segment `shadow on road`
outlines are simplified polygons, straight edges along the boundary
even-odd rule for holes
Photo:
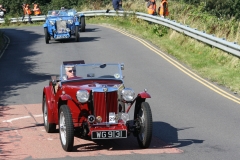
[[[67,39],[55,40],[53,39],[49,41],[50,45],[61,43],[81,43],[85,42],[98,41],[96,40],[101,38],[99,37],[81,37],[79,38],[79,42],[75,42],[74,36],[73,38]]]
[[[163,149],[178,148],[191,145],[191,144],[196,143],[203,143],[203,140],[193,139],[178,139],[178,131],[186,129],[190,129],[193,127],[183,128],[179,129],[175,128],[169,124],[164,122],[153,122],[153,137],[149,149],[159,149],[159,148]],[[86,140],[86,142],[79,145],[75,145],[73,149],[73,152],[80,152],[102,150],[114,150],[137,150],[141,149],[138,145],[137,138],[135,137],[131,134],[127,139],[119,139],[95,140],[93,141],[89,139],[91,138],[83,138],[79,136],[77,136],[78,138]]]
[[[188,146],[194,143],[203,143],[204,140],[194,139],[179,139],[178,137],[178,133],[179,131],[193,128],[193,127],[180,128],[176,128],[167,123],[163,122],[153,122],[153,135],[157,137],[166,143],[166,145],[172,146],[172,147],[176,148],[185,147],[183,146]]]
[[[85,32],[90,32],[96,32],[96,30],[100,29],[98,28],[85,28]],[[80,32],[80,34],[83,33],[84,33],[84,32]]]
[[[38,68],[38,64],[37,60],[35,62],[29,59],[37,55],[42,54],[41,52],[35,52],[30,50],[29,47],[30,46],[44,36],[33,32],[24,30],[16,29],[4,29],[3,31],[5,35],[7,35],[10,39],[10,43],[4,54],[0,60],[0,78],[1,76],[0,83],[2,84],[0,87],[0,106],[5,106],[9,105],[5,100],[6,98],[11,97],[17,96],[19,95],[16,91],[19,89],[28,87],[29,85],[36,84],[40,82],[45,81],[49,79],[50,75],[42,73],[34,73],[34,70]],[[32,93],[27,93],[30,94]]]

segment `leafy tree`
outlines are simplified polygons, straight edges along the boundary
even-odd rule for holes
[[[211,13],[215,14],[216,16],[220,17],[233,18],[231,17],[238,19],[240,18],[239,13],[240,15],[240,0],[207,0],[206,6],[206,10]]]
[[[240,17],[240,0],[235,0],[233,3],[233,8],[234,14],[233,14],[239,21]]]
[[[52,0],[51,3],[52,7],[58,9],[59,8],[60,9],[62,7],[68,8],[72,8],[72,6],[77,5],[78,1],[79,0],[67,0],[69,1],[63,0]]]
[[[113,0],[0,0],[0,4],[3,4],[4,6],[7,10],[6,14],[10,14],[8,15],[13,16],[21,15],[23,14],[22,7],[21,7],[23,3],[27,3],[31,5],[31,8],[33,8],[32,4],[33,2],[37,2],[39,4],[43,14],[47,12],[49,10],[56,9],[60,9],[61,7],[70,8],[79,8],[79,6],[84,5],[88,5],[90,6],[96,4],[100,4],[100,6],[103,6],[109,4]],[[184,3],[192,5],[199,6],[199,4],[204,4],[204,7],[202,7],[202,12],[206,11],[212,14],[222,18],[222,17],[227,18],[231,18],[233,17],[237,19],[240,19],[240,0],[174,0],[180,3]],[[133,0],[136,1],[145,1],[143,0]]]
[[[203,12],[207,11],[208,12],[220,18],[232,18],[240,19],[240,0],[174,0],[182,3],[186,3],[188,4],[197,6],[201,3],[206,5],[205,6],[202,11]]]

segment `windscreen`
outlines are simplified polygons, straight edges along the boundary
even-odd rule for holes
[[[61,74],[62,80],[78,79],[78,78],[85,79],[93,79],[97,78],[104,79],[122,79],[121,65],[119,64],[77,64],[71,65],[62,65],[61,70]]]

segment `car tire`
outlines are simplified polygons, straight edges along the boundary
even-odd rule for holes
[[[80,17],[80,23],[81,25],[80,30],[81,32],[85,32],[85,17]]]
[[[137,113],[137,120],[140,125],[140,128],[138,129],[137,136],[137,140],[140,147],[141,148],[148,148],[151,142],[152,136],[152,115],[150,105],[146,102],[142,102],[140,107]]]
[[[44,127],[47,133],[54,133],[56,130],[56,124],[52,123],[49,123],[48,118],[48,111],[46,102],[46,98],[44,94],[43,99],[42,105],[43,117]]]
[[[78,42],[79,40],[79,26],[76,26],[75,31],[75,42]]]
[[[60,137],[62,148],[66,151],[71,151],[73,149],[74,139],[74,128],[73,124],[72,117],[69,107],[66,105],[62,105],[60,106],[59,115],[59,131]]]
[[[47,28],[44,28],[45,38],[46,45],[47,44],[49,44],[49,37],[51,36],[49,36]]]

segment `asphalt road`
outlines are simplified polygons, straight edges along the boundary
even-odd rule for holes
[[[32,104],[40,105],[42,98],[42,92],[43,86],[47,85],[51,75],[58,75],[62,61],[67,60],[85,60],[86,63],[105,62],[121,62],[125,64],[125,69],[123,72],[125,76],[125,86],[133,88],[136,93],[142,91],[146,88],[152,97],[151,99],[147,99],[152,109],[153,117],[153,136],[163,141],[172,147],[183,151],[180,153],[152,153],[148,150],[140,153],[108,155],[89,155],[87,159],[164,159],[169,160],[173,159],[184,160],[188,159],[199,160],[205,159],[210,160],[237,160],[240,156],[240,140],[239,136],[240,130],[240,99],[222,87],[220,91],[210,83],[199,77],[169,56],[145,42],[124,32],[121,33],[111,28],[95,25],[86,25],[86,32],[80,34],[80,42],[74,42],[74,40],[61,42],[57,41],[50,41],[50,44],[45,44],[43,29],[41,26],[37,27],[27,27],[3,29],[4,33],[10,38],[10,43],[0,61],[0,106],[2,106],[0,112],[0,117],[4,117],[4,113],[9,106],[17,105],[28,106]],[[85,159],[86,157],[77,156],[72,157],[71,152],[61,157],[56,157],[56,159]],[[0,145],[0,160],[1,158],[1,151],[4,150],[4,145]],[[4,130],[0,125],[0,137]],[[33,147],[38,144],[32,143]],[[11,109],[7,111],[11,114]],[[31,156],[26,159],[32,159]],[[123,148],[125,144],[121,144]]]

